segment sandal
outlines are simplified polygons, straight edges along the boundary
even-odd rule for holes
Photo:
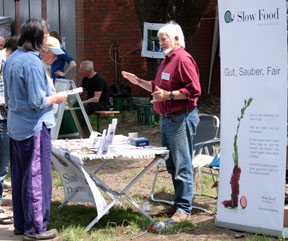
[[[9,189],[7,188],[11,188],[11,182],[4,180],[4,188]]]
[[[0,224],[5,225],[9,224],[13,224],[13,216],[8,216],[3,212],[4,213],[0,213]]]
[[[0,218],[0,224],[6,225],[9,224],[13,224],[13,217],[12,216],[8,216],[4,218]]]

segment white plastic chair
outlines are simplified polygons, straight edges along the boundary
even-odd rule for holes
[[[218,117],[214,115],[209,115],[203,114],[199,115],[200,121],[198,126],[196,135],[194,139],[194,157],[192,161],[194,176],[196,177],[195,180],[196,192],[195,190],[194,194],[199,195],[204,195],[216,198],[217,196],[206,193],[204,189],[203,180],[204,177],[203,174],[210,175],[212,176],[214,184],[217,182],[219,168],[215,167],[209,167],[210,162],[209,165],[203,161],[203,163],[198,162],[197,164],[193,165],[193,160],[197,159],[197,155],[204,155],[203,160],[205,160],[205,155],[212,161],[214,156],[216,155],[216,146],[220,144],[220,140],[221,139],[217,138],[220,125],[220,122]],[[201,189],[199,190],[199,185]]]
[[[218,116],[205,114],[199,114],[199,123],[197,127],[196,134],[194,138],[194,146],[193,157],[199,154],[203,154],[211,156],[216,156],[216,145],[220,144],[220,139],[217,137],[219,129],[220,123]],[[173,205],[172,201],[157,199],[154,196],[155,190],[158,174],[161,168],[166,167],[165,161],[159,161],[156,170],[153,182],[151,193],[151,199],[152,201],[165,203],[169,205]],[[198,178],[199,179],[195,179],[196,183],[196,191],[200,182],[201,188],[201,192],[194,192],[194,194],[207,195],[204,191],[202,180],[202,173],[206,174],[211,171],[202,169],[203,166],[193,168],[194,175],[197,171],[199,173]],[[211,212],[204,208],[198,207],[193,206],[192,208],[198,209],[210,214],[214,214],[214,212]],[[216,182],[214,171],[212,173],[213,179]],[[193,159],[192,164],[193,166]]]
[[[218,187],[219,171],[219,167],[215,166],[211,166],[211,162],[214,160],[214,156],[205,154],[199,154],[194,157],[192,162],[195,184],[195,189],[194,194],[197,195],[203,195],[215,198],[217,198],[218,194]],[[214,181],[213,187],[215,187],[217,192],[217,195],[213,195],[209,193],[205,192],[204,185],[203,183],[204,175],[209,175],[212,177],[213,183]],[[216,139],[210,142],[209,143],[209,144],[214,146],[213,149],[217,145],[221,144],[219,139]],[[220,153],[216,154],[220,156]]]

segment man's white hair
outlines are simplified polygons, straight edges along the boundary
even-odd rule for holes
[[[174,21],[170,21],[164,26],[160,28],[157,34],[158,38],[159,38],[161,34],[167,34],[168,36],[171,40],[177,36],[178,37],[178,41],[181,47],[185,48],[185,44],[184,35],[182,30],[179,24],[178,24]]]
[[[92,72],[94,72],[94,66],[92,61],[86,60],[84,61],[82,61],[81,64],[82,65],[84,70]]]
[[[0,39],[4,40],[5,41],[7,40],[3,37],[1,36],[0,35]]]

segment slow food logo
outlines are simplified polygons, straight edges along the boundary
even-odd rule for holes
[[[233,17],[231,11],[227,10],[229,11],[226,11],[224,15],[224,19],[226,23],[230,23],[233,22],[234,18],[234,15]]]
[[[280,8],[275,8],[277,9],[260,9],[256,10],[253,12],[242,10],[238,11],[237,14],[233,15],[230,10],[227,10],[224,14],[224,20],[227,24],[230,23],[234,22],[243,23],[252,22],[256,22],[264,24],[274,23],[278,21],[280,18]]]

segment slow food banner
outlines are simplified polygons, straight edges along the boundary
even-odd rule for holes
[[[217,226],[229,227],[241,230],[249,230],[253,227],[252,231],[269,230],[282,230],[283,226],[286,156],[287,100],[287,54],[286,23],[286,0],[239,0],[235,1],[221,0],[219,6],[221,69],[221,153],[219,193],[217,207],[218,212],[216,222]]]

